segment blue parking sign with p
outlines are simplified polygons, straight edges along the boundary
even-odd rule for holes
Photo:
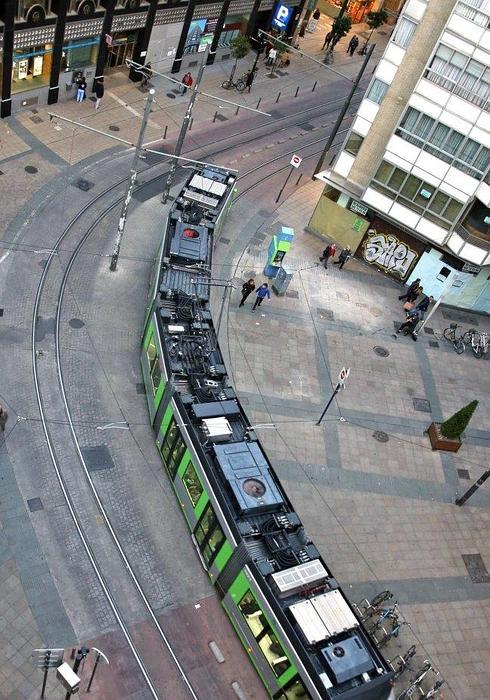
[[[278,3],[274,12],[272,23],[273,27],[280,30],[281,32],[286,30],[293,13],[293,7],[280,3]]]

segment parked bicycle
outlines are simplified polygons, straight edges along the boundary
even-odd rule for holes
[[[248,73],[246,73],[235,81],[234,83],[233,79],[228,79],[223,82],[221,86],[224,89],[228,90],[234,88],[240,93],[245,90],[247,77]]]
[[[393,597],[393,593],[388,590],[384,590],[379,593],[370,601],[369,599],[365,598],[357,604],[352,604],[360,618],[363,622],[367,620],[378,612],[380,605]]]
[[[416,646],[412,645],[403,655],[397,655],[392,659],[387,662],[394,673],[393,680],[397,680],[406,670],[410,668],[410,661],[416,653]]]
[[[471,328],[463,334],[462,339],[465,345],[470,345],[475,357],[480,358],[488,352],[488,334],[485,332],[480,332],[473,328]]]
[[[409,686],[397,696],[397,700],[427,700],[436,697],[445,682],[440,676],[439,672],[431,666],[430,661],[426,660],[423,666],[411,681]],[[429,673],[434,677],[427,682]]]
[[[408,700],[417,697],[417,694],[420,697],[419,693],[420,689],[420,684],[432,669],[432,665],[430,661],[426,660],[420,670],[416,674],[414,678],[410,680],[410,685],[397,696],[397,700]]]
[[[457,354],[462,354],[465,350],[465,344],[463,340],[463,336],[461,334],[458,336],[456,335],[456,331],[458,327],[458,323],[451,323],[449,328],[444,329],[443,334],[444,337],[447,341],[452,343],[453,347]]]

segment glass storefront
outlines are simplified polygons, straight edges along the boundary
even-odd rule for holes
[[[61,71],[65,72],[95,64],[97,59],[99,41],[99,37],[92,37],[88,39],[68,42],[63,48],[61,63]]]
[[[129,33],[123,32],[125,33],[117,33],[113,35],[113,41],[112,45],[108,47],[106,62],[106,68],[108,69],[126,65],[125,64],[126,59],[132,59],[137,36],[137,32]]]
[[[236,16],[227,16],[220,36],[219,43],[219,47],[228,47],[233,39],[237,36],[241,34],[245,35],[250,15],[249,13]]]
[[[14,50],[13,60],[11,93],[14,93],[37,88],[47,85],[49,85],[53,52],[53,44],[45,44],[45,45]]]

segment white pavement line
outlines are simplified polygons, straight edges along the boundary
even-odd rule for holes
[[[114,99],[117,103],[126,108],[129,112],[138,117],[142,118],[143,114],[128,104],[114,93],[111,91],[107,91],[107,94]],[[155,122],[150,118],[147,123],[154,128],[161,129],[160,125]]]

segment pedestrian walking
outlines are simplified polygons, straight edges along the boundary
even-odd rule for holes
[[[142,74],[142,78],[141,87],[147,87],[150,79],[151,79],[153,73],[152,70],[151,64],[149,61],[143,68]]]
[[[255,76],[256,71],[251,69],[247,74],[246,81],[246,86],[248,89],[249,94],[253,83]]]
[[[409,294],[413,292],[415,289],[419,287],[420,283],[420,278],[416,278],[410,285],[407,289],[404,294],[400,295],[398,298],[399,300],[406,299],[407,299]]]
[[[265,297],[270,298],[270,292],[268,287],[268,283],[263,283],[256,292],[256,298],[252,310],[254,312],[257,306],[261,305]]]
[[[327,245],[319,259],[324,262],[324,267],[327,268],[329,258],[330,258],[334,256],[336,251],[336,247],[335,243],[332,243]]]
[[[96,97],[95,108],[96,110],[99,109],[100,103],[104,95],[104,86],[103,77],[101,77],[96,79],[95,86],[95,93]]]
[[[359,40],[357,36],[355,34],[351,39],[348,45],[347,52],[348,53],[352,56],[357,48],[359,44]]]
[[[239,308],[243,306],[245,301],[248,297],[255,289],[255,286],[254,281],[252,278],[245,282],[242,286],[242,297],[239,306]]]
[[[273,46],[268,53],[266,65],[268,66],[272,66],[275,62],[277,58],[277,50]]]
[[[1,431],[5,431],[6,424],[8,419],[8,413],[1,405],[0,407],[0,429]]]
[[[419,303],[415,308],[420,314],[424,314],[428,311],[429,306],[434,300],[435,299],[431,296],[426,297],[420,302]]]
[[[182,92],[183,96],[187,92],[187,88],[191,88],[193,83],[193,79],[191,74],[192,73],[188,72],[183,76],[182,81],[182,86],[183,84]]]
[[[344,265],[352,254],[350,246],[348,246],[342,250],[337,261],[334,262],[335,265],[339,264],[339,270],[341,270],[342,269]]]
[[[302,23],[304,24],[302,24],[299,32],[299,36],[300,38],[304,38],[306,29],[306,25],[307,26],[305,22]]]
[[[334,32],[330,31],[326,34],[322,48],[322,50],[326,48],[328,49],[330,43],[333,37],[333,33]]]
[[[86,95],[86,92],[87,84],[84,76],[83,75],[79,78],[78,78],[76,82],[77,86],[77,91],[76,100],[77,102],[81,102],[85,99]]]
[[[410,335],[414,341],[417,341],[417,337],[415,333],[415,329],[420,319],[420,315],[418,311],[414,309],[410,314],[404,323],[402,323],[400,327],[395,333],[399,334],[403,332],[404,335]]]

